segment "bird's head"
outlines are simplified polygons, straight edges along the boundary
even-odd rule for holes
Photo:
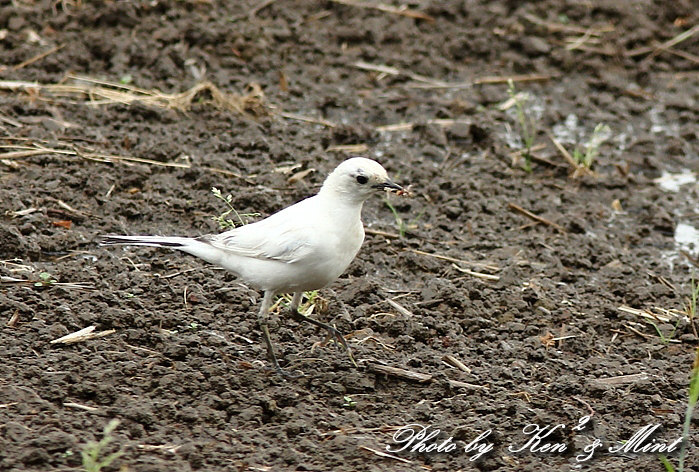
[[[390,180],[385,169],[377,162],[367,158],[355,157],[342,162],[326,179],[320,193],[334,193],[349,201],[361,203],[378,191],[400,191],[402,187]]]

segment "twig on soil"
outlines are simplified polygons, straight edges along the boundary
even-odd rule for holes
[[[411,381],[416,381],[420,383],[425,383],[433,381],[433,375],[416,372],[404,369],[369,362],[367,365],[368,370],[378,374],[389,375]],[[472,384],[455,380],[449,379],[448,382],[451,388],[457,388],[484,389],[490,388],[488,386]]]
[[[95,412],[99,411],[99,408],[80,404],[73,402],[67,402],[63,403],[64,408],[65,407],[74,408],[84,410],[90,412]]]
[[[191,268],[193,269],[188,269],[169,274],[163,275],[155,273],[151,274],[150,275],[155,278],[162,279],[168,279],[172,278],[191,272],[198,270],[197,268]]]
[[[488,76],[473,80],[473,85],[505,84],[512,82],[520,82],[524,83],[531,82],[546,82],[555,77],[551,75],[518,75],[514,76]]]
[[[183,445],[156,445],[144,444],[140,444],[136,446],[140,450],[151,452],[159,452],[171,454],[176,454],[178,450]]]
[[[461,267],[456,264],[452,263],[452,267],[458,271],[465,274],[485,280],[490,281],[499,281],[501,277],[497,276],[473,271]]]
[[[84,219],[93,215],[87,212],[82,211],[74,208],[69,205],[62,200],[58,199],[50,198],[55,202],[68,213],[68,216]],[[56,210],[57,213],[61,211]],[[48,211],[51,212],[50,208]]]
[[[649,62],[659,54],[664,51],[666,51],[678,44],[690,38],[699,32],[699,23],[693,27],[679,34],[673,38],[657,46],[653,52],[640,63],[643,64]]]
[[[612,32],[615,30],[614,25],[604,25],[597,28],[584,28],[571,25],[546,21],[528,13],[523,15],[525,19],[537,25],[546,27],[550,33],[562,32],[584,34],[589,31],[592,36],[599,36],[605,33]]]
[[[270,107],[265,104],[264,94],[258,84],[250,84],[250,91],[243,95],[222,92],[217,86],[208,81],[201,82],[182,93],[167,94],[155,89],[149,90],[113,82],[104,81],[88,77],[69,74],[67,78],[77,82],[73,84],[44,84],[16,81],[0,81],[0,89],[19,90],[36,90],[56,96],[76,96],[84,98],[84,103],[95,106],[119,104],[129,105],[135,102],[140,102],[147,106],[174,109],[183,112],[188,111],[196,97],[203,92],[209,93],[215,106],[250,117],[266,116],[271,114]]]
[[[416,125],[423,124],[432,124],[444,127],[450,127],[456,124],[471,124],[471,120],[462,120],[440,119],[433,120],[428,120],[424,122],[418,123],[412,123],[408,122],[382,126],[376,127],[376,130],[380,132],[388,132],[411,131]]]
[[[435,19],[429,15],[416,10],[409,9],[403,6],[399,8],[380,3],[363,2],[350,0],[331,0],[332,2],[349,6],[379,10],[388,13],[405,16],[411,18],[424,20],[434,24]]]
[[[32,156],[45,154],[48,153],[44,150],[27,150],[25,151],[13,151],[0,154],[0,159],[19,159]],[[0,146],[1,149],[5,146]]]
[[[655,279],[662,284],[669,288],[674,292],[678,292],[674,285],[665,278],[662,276],[655,274],[648,270],[645,272],[651,277]]]
[[[250,10],[247,15],[250,19],[251,18],[255,16],[262,10],[273,4],[276,0],[264,0]]]
[[[278,112],[279,116],[288,119],[318,124],[325,126],[329,128],[336,128],[338,124],[319,118],[309,117],[288,112]]]
[[[12,67],[12,71],[16,71],[42,59],[56,52],[65,47],[65,43],[52,48],[49,50],[39,54],[23,62]]]
[[[578,38],[572,39],[566,47],[567,50],[573,50],[581,48],[584,44],[590,40],[593,34],[594,28],[588,28],[582,36]]]
[[[130,345],[131,344],[126,344],[124,345],[128,347],[135,350],[139,350],[158,356],[162,356],[161,352],[156,351],[146,348],[138,346]]]
[[[16,310],[11,316],[9,320],[6,322],[6,326],[11,328],[16,326],[17,323],[19,319],[19,310]]]
[[[344,152],[352,154],[353,153],[363,153],[368,151],[369,147],[365,144],[354,144],[350,145],[344,145],[330,146],[324,151],[329,152]]]
[[[677,56],[695,63],[699,65],[699,56],[684,51],[671,49],[666,49],[665,51],[670,54]]]
[[[691,264],[698,268],[699,268],[699,259],[698,259],[694,257],[686,251],[684,250],[679,250],[680,254],[684,256]]]
[[[22,264],[23,260],[18,258],[6,260],[0,260],[0,264],[5,268],[11,272],[33,272],[34,268],[30,265]]]
[[[448,83],[432,78],[424,76],[407,71],[403,71],[397,68],[381,64],[372,64],[362,61],[358,61],[353,64],[353,66],[363,70],[378,72],[383,76],[388,75],[394,76],[399,75],[404,75],[415,81],[425,83],[434,87],[443,88],[451,86]]]
[[[638,330],[627,324],[626,324],[623,326],[632,332],[645,339],[652,339],[652,336],[650,336],[641,332]]]
[[[441,80],[417,74],[382,64],[373,64],[362,61],[358,61],[352,65],[363,70],[377,72],[380,74],[378,80],[387,75],[396,76],[403,75],[418,83],[416,84],[406,84],[405,87],[410,88],[433,89],[455,89],[470,88],[477,85],[499,84],[511,82],[547,82],[554,77],[550,75],[527,75],[505,76],[487,76],[476,79],[470,82],[449,83]]]
[[[414,316],[414,314],[410,311],[398,303],[393,300],[389,298],[388,297],[385,301],[395,309],[401,314],[409,318]]]
[[[532,147],[529,151],[529,156],[531,160],[538,163],[547,165],[551,167],[562,167],[562,164],[559,164],[542,157],[535,155],[534,152],[547,148],[545,144],[539,144]],[[509,156],[512,160],[514,166],[520,159],[524,158],[524,154],[525,150],[519,150],[509,154]]]
[[[50,340],[50,344],[57,344],[55,343],[67,344],[76,343],[85,341],[106,336],[112,334],[116,332],[116,330],[112,329],[99,332],[93,333],[96,327],[93,325],[62,337],[51,341]]]
[[[448,381],[450,387],[453,388],[459,388],[480,389],[489,389],[489,385],[478,385],[459,381],[450,379]]]
[[[636,374],[624,375],[606,378],[599,378],[592,380],[605,385],[618,386],[626,385],[649,379],[651,377],[647,374],[643,373]]]
[[[14,211],[12,210],[7,210],[5,211],[5,215],[11,217],[12,219],[19,218],[32,214],[40,210],[38,209],[40,208],[30,207],[32,208],[28,208],[21,210]]]
[[[359,434],[382,433],[392,433],[398,431],[405,426],[392,426],[384,425],[384,426],[372,428],[359,428],[355,427],[342,429],[333,430],[324,432],[318,434],[322,437],[333,435],[347,435],[359,433]]]
[[[460,89],[471,88],[476,85],[492,85],[506,83],[510,81],[518,83],[537,82],[548,82],[556,76],[550,75],[518,75],[516,76],[487,76],[475,79],[471,82],[451,83],[445,83],[444,85],[424,83],[411,84],[411,83],[405,85],[406,88],[423,89]]]
[[[620,311],[641,317],[645,321],[667,323],[672,323],[681,320],[684,322],[689,322],[689,319],[684,312],[672,309],[666,309],[659,307],[652,307],[656,311],[655,313],[648,310],[637,309],[624,305],[617,308]]]
[[[397,347],[385,343],[376,337],[374,336],[368,336],[361,339],[356,340],[356,344],[362,344],[368,341],[372,341],[388,351],[395,351]],[[347,335],[346,338],[350,338],[350,335]],[[351,335],[355,335],[357,333],[351,333]]]
[[[128,156],[122,156],[96,153],[78,149],[74,147],[70,149],[49,148],[34,142],[31,146],[7,145],[0,145],[0,149],[18,149],[20,150],[0,153],[0,159],[17,159],[40,155],[54,154],[61,155],[79,157],[88,160],[105,163],[113,163],[118,162],[143,164],[168,167],[185,168],[190,168],[191,164],[185,163],[162,162],[143,158]],[[59,142],[58,144],[66,146],[71,144]]]
[[[407,380],[420,382],[421,383],[430,382],[433,377],[431,374],[425,374],[404,369],[383,365],[382,364],[368,363],[367,366],[368,370],[379,374],[390,375]]]
[[[488,264],[469,261],[464,260],[442,255],[430,253],[414,249],[412,249],[409,251],[419,255],[431,257],[449,262],[463,264],[481,268],[481,269],[486,270],[493,272],[496,272],[500,270],[499,267]]]
[[[512,203],[508,203],[508,207],[513,210],[514,210],[535,221],[552,227],[558,231],[562,233],[566,233],[566,230],[561,226],[557,224],[535,214],[523,208],[516,204]]]
[[[48,283],[44,283],[43,281],[19,279],[7,276],[0,276],[0,285],[28,285],[40,287],[58,287],[66,289],[85,290],[94,290],[95,288],[94,284],[87,282],[58,282],[53,280]]]
[[[526,391],[521,391],[517,392],[513,392],[508,395],[512,395],[511,396],[523,397],[525,402],[530,403],[531,403],[532,397],[530,393]]]
[[[371,235],[382,236],[388,238],[399,239],[401,235],[394,233],[386,232],[378,230],[369,229],[365,229],[365,233]]]
[[[595,415],[595,410],[591,407],[589,403],[582,399],[576,396],[571,397],[584,405],[587,407],[590,414],[589,416],[591,417]]]
[[[596,175],[588,167],[581,163],[576,162],[576,161],[573,157],[553,135],[549,131],[548,134],[551,141],[568,163],[573,169],[573,171],[570,177],[575,179],[583,175]]]
[[[472,373],[471,369],[461,362],[459,359],[452,355],[447,354],[442,357],[442,359],[445,363],[467,373]]]
[[[0,114],[0,122],[3,122],[16,127],[22,127],[25,125],[24,124],[18,121],[12,119],[8,117],[1,113]]]

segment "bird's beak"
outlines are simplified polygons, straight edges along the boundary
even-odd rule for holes
[[[398,191],[403,190],[403,187],[395,183],[389,179],[386,179],[383,183],[377,184],[372,187],[374,188],[382,190]]]

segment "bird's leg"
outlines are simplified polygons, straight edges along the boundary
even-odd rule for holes
[[[347,353],[350,360],[355,367],[358,367],[354,359],[349,346],[344,337],[335,327],[317,320],[309,317],[299,312],[298,308],[301,302],[303,296],[303,292],[295,292],[291,301],[290,310],[293,317],[301,321],[305,321],[321,328],[325,329],[328,333],[325,343],[331,340],[340,344]]]
[[[271,360],[276,371],[280,375],[286,377],[299,377],[299,374],[286,371],[280,367],[272,345],[271,339],[268,326],[269,311],[272,304],[272,300],[275,295],[275,293],[271,291],[265,291],[262,301],[261,307],[258,316],[258,322],[263,334],[263,336],[267,349],[268,355]]]

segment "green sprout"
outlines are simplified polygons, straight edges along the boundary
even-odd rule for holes
[[[39,280],[33,284],[37,287],[46,287],[51,286],[57,283],[57,280],[52,277],[49,273],[45,272],[41,272],[39,275]]]
[[[351,396],[343,396],[343,398],[345,402],[342,406],[345,408],[351,409],[355,409],[357,405],[357,402],[353,400]]]
[[[395,207],[390,201],[387,196],[384,201],[391,211],[393,215],[401,238],[404,238],[406,234],[409,229],[413,229],[417,227],[417,222],[421,217],[424,213],[424,210],[419,213],[416,217],[412,219],[407,221],[402,218],[399,213]]]
[[[684,472],[684,466],[687,450],[687,446],[689,439],[690,425],[693,412],[699,400],[699,348],[697,348],[695,358],[690,377],[690,381],[688,401],[682,435],[683,439],[678,460],[678,467],[676,470],[665,455],[659,455],[660,460],[664,466],[667,472]]]
[[[658,325],[654,322],[650,320],[647,320],[655,329],[659,336],[663,344],[668,344],[671,342],[675,335],[682,319],[679,316],[671,332],[666,336],[662,331]]]
[[[599,153],[599,146],[608,139],[611,133],[611,130],[609,126],[603,123],[599,123],[594,129],[591,137],[587,144],[585,145],[584,150],[577,148],[573,151],[573,158],[578,165],[587,169],[591,168]]]
[[[224,202],[229,209],[218,216],[213,216],[212,219],[218,223],[220,228],[224,230],[232,229],[236,227],[248,224],[250,218],[255,218],[261,215],[258,213],[249,213],[239,214],[232,204],[232,195],[228,195],[224,197],[219,189],[215,187],[212,187],[212,193],[214,197]],[[231,213],[235,214],[238,222],[228,218]]]
[[[104,450],[115,438],[110,434],[119,426],[120,422],[118,419],[112,419],[105,427],[103,431],[103,437],[99,442],[89,441],[81,453],[84,468],[86,472],[100,472],[102,468],[107,467],[115,460],[123,454],[122,449],[106,456],[102,457]]]
[[[298,312],[307,315],[307,316],[314,311],[319,312],[317,311],[323,312],[327,306],[327,301],[321,297],[318,290],[313,290],[311,291],[304,292],[304,298],[298,308]],[[285,294],[278,300],[288,307],[290,304],[292,298],[290,294]]]
[[[699,284],[697,284],[695,280],[694,275],[692,275],[691,284],[691,288],[690,295],[685,304],[685,313],[687,314],[695,336],[697,336],[696,327],[694,321],[696,315],[697,309],[697,302],[699,298]]]
[[[508,79],[508,94],[510,98],[514,103],[516,110],[517,121],[520,128],[520,135],[524,144],[524,148],[521,155],[525,158],[524,170],[528,172],[532,170],[531,166],[532,158],[531,150],[534,144],[537,133],[537,119],[525,112],[524,105],[529,98],[527,94],[523,93],[517,93],[513,79]]]

